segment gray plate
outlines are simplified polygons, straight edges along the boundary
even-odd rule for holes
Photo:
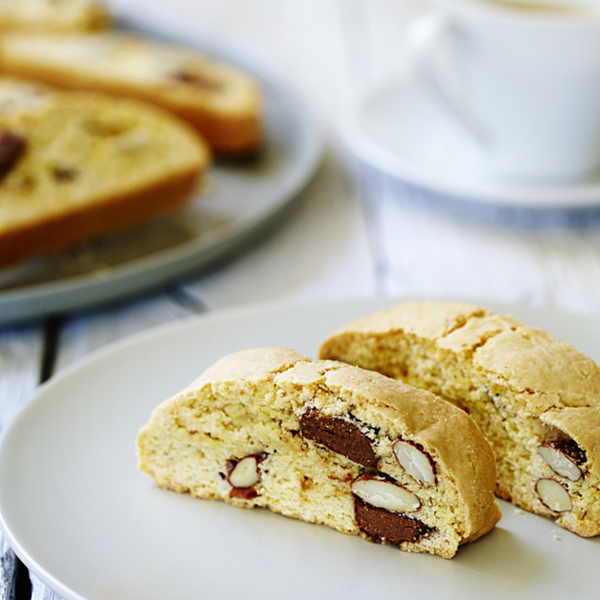
[[[246,243],[275,224],[313,175],[321,157],[322,139],[314,117],[299,96],[246,52],[224,43],[202,37],[169,39],[153,30],[120,25],[152,38],[191,44],[211,54],[242,66],[261,79],[265,97],[266,151],[255,161],[245,164],[215,166],[211,171],[208,191],[194,200],[186,210],[174,216],[154,221],[140,228],[101,239],[64,255],[36,260],[7,271],[0,272],[0,323],[8,323],[82,308],[111,301],[158,286],[190,273],[195,273],[243,249]]]

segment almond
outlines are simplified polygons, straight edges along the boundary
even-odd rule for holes
[[[540,478],[535,485],[536,491],[542,503],[550,510],[555,513],[569,512],[572,508],[572,503],[571,498],[568,492],[562,484],[552,479],[546,478]]]
[[[583,473],[581,466],[585,463],[586,459],[585,454],[573,440],[560,440],[544,443],[538,446],[538,452],[543,459],[555,473],[572,481],[577,481],[582,477]]]
[[[352,485],[352,492],[364,501],[372,506],[399,513],[414,512],[418,511],[421,506],[420,500],[412,493],[399,484],[377,476],[365,475],[354,481]]]
[[[419,446],[411,442],[399,440],[394,443],[393,447],[394,453],[398,461],[407,473],[426,487],[433,487],[436,483],[436,478],[434,468],[434,464],[429,455]]]

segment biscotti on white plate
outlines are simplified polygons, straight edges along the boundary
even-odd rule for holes
[[[570,345],[539,329],[526,326],[512,316],[498,316],[483,308],[469,304],[438,302],[402,304],[347,324],[323,342],[319,357],[339,360],[379,372],[433,392],[465,409],[478,424],[494,449],[498,473],[497,494],[526,509],[555,519],[558,524],[582,536],[600,535],[600,370],[597,364]]]
[[[0,0],[0,33],[14,31],[71,33],[96,31],[104,29],[110,24],[111,19],[103,4],[95,0]]]
[[[210,152],[196,131],[170,113],[135,100],[117,99],[99,94],[72,92],[52,92],[10,79],[0,79],[0,266],[5,267],[38,255],[58,252],[103,234],[137,225],[153,217],[178,210],[191,199],[210,162]]]
[[[217,154],[233,157],[255,154],[262,145],[262,96],[260,87],[255,78],[239,68],[211,58],[197,51],[182,47],[155,43],[115,32],[101,34],[68,36],[25,34],[11,34],[0,37],[0,69],[5,73],[29,78],[67,89],[92,90],[148,101],[177,114],[200,131]]]
[[[474,541],[492,529],[501,517],[494,495],[495,468],[492,450],[476,425],[463,411],[425,391],[419,390],[378,374],[332,361],[313,361],[286,348],[271,347],[243,351],[223,357],[183,391],[159,405],[137,438],[139,468],[154,478],[158,485],[206,499],[218,499],[240,507],[265,507],[283,515],[326,525],[346,534],[360,534],[369,541],[393,544],[406,551],[431,553],[451,558],[462,543]]]

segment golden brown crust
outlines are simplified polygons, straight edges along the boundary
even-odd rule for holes
[[[26,142],[25,150],[14,166],[0,180],[0,266],[8,266],[37,255],[60,251],[103,234],[140,224],[153,217],[179,210],[191,199],[210,163],[208,150],[192,129],[170,114],[133,100],[115,100],[98,94],[44,91],[39,101],[16,103],[12,110],[0,116],[0,130],[17,132]],[[19,86],[12,79],[9,86]]]
[[[152,218],[180,210],[188,203],[191,195],[197,189],[198,173],[193,172],[188,175],[155,183],[151,187],[108,197],[95,205],[82,207],[75,207],[68,212],[46,218],[40,221],[27,223],[0,236],[0,267],[9,267],[32,257],[60,252],[102,235],[138,225]]]
[[[340,360],[382,371],[391,376],[409,380],[413,384],[428,387],[459,405],[468,396],[466,407],[476,419],[479,406],[490,405],[479,415],[486,425],[482,427],[487,436],[498,436],[495,452],[504,454],[507,441],[490,423],[498,421],[494,427],[504,427],[522,440],[516,445],[530,444],[529,459],[536,465],[531,471],[550,477],[556,476],[537,456],[537,444],[556,436],[564,435],[575,440],[586,456],[584,484],[561,481],[575,497],[586,496],[585,502],[568,514],[553,514],[530,493],[516,492],[516,482],[508,484],[500,477],[498,492],[502,497],[511,498],[526,508],[545,515],[559,517],[557,522],[583,535],[597,535],[600,531],[600,518],[592,519],[588,501],[600,478],[600,367],[570,345],[539,329],[527,326],[511,316],[497,316],[483,308],[461,303],[424,302],[402,304],[345,325],[322,343],[319,357]],[[516,432],[509,424],[514,418],[524,430]],[[518,456],[523,468],[526,453],[524,448]],[[498,410],[505,411],[504,421],[498,420]],[[530,427],[530,442],[523,434]],[[528,488],[529,484],[522,482],[517,485]],[[404,353],[400,359],[400,347]]]
[[[490,380],[509,388],[525,410],[558,427],[567,426],[575,439],[587,440],[585,449],[589,451],[590,471],[600,479],[600,441],[597,433],[600,429],[600,420],[596,415],[600,406],[600,368],[593,360],[577,351],[573,346],[556,338],[542,330],[524,325],[513,317],[495,315],[483,308],[461,303],[424,302],[402,304],[346,324],[322,343],[319,354],[321,358],[337,358],[336,348],[342,347],[351,339],[363,334],[367,336],[411,335],[435,343],[436,347],[446,349],[472,358],[474,366],[484,371]],[[588,407],[596,407],[589,410],[567,410]]]
[[[453,331],[463,326],[470,318],[490,314],[485,309],[471,304],[463,303],[407,302],[355,320],[339,328],[331,337],[336,337],[346,332],[351,333],[357,332],[389,334],[394,331],[400,331],[404,333],[434,340],[444,337]],[[328,344],[327,339],[324,344]]]
[[[61,58],[57,60],[32,52],[27,45],[28,37],[23,35],[8,35],[0,40],[0,67],[4,73],[32,79],[62,89],[97,91],[121,97],[132,97],[155,105],[174,113],[197,129],[206,139],[217,154],[227,157],[250,156],[259,152],[263,145],[262,100],[258,83],[249,75],[236,68],[211,62],[211,78],[215,71],[223,82],[223,90],[206,88],[182,81],[170,76],[177,73],[178,64],[191,64],[198,72],[205,68],[203,55],[182,49],[180,57],[176,48],[164,47],[174,67],[169,71],[157,60],[155,76],[141,79],[122,74],[118,69],[119,59],[115,57],[113,67],[108,57],[102,69],[96,69],[86,61]],[[152,62],[160,47],[132,37],[112,35],[80,37],[82,45],[88,45],[94,37],[98,37],[100,47],[106,39],[106,46],[121,48],[144,61],[140,68],[147,69],[147,62]],[[72,36],[69,43],[73,44],[72,58],[77,59],[77,38]],[[51,36],[30,36],[30,40],[41,39],[54,42]]]
[[[202,498],[219,498],[238,506],[266,506],[277,512],[312,522],[326,524],[345,533],[359,533],[355,518],[350,484],[364,473],[363,467],[304,438],[299,421],[307,406],[330,418],[355,419],[370,431],[379,457],[378,471],[402,482],[423,500],[424,506],[419,516],[439,526],[439,533],[418,543],[403,543],[404,550],[432,552],[447,557],[453,556],[459,544],[473,541],[494,527],[501,515],[494,498],[495,468],[492,452],[476,425],[460,410],[430,393],[374,373],[333,361],[313,361],[287,348],[259,348],[224,356],[182,391],[157,407],[138,438],[139,466],[162,486],[191,493]],[[255,499],[231,498],[228,483],[214,475],[227,456],[241,456],[258,451],[265,451],[270,456],[265,461],[269,479]],[[403,470],[393,455],[392,443],[398,439],[409,440],[426,451],[436,465],[438,481],[434,487],[427,490]],[[285,469],[280,482],[273,484],[271,477]],[[326,504],[326,509],[315,508],[320,501]],[[187,459],[192,455],[199,456],[194,462]],[[245,430],[255,433],[246,438]],[[299,480],[299,490],[293,486]]]

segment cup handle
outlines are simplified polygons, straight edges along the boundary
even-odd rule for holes
[[[440,59],[444,43],[451,41],[451,37],[460,35],[460,31],[453,21],[444,15],[436,13],[432,13],[416,19],[408,29],[407,38],[407,47],[409,64],[415,77],[423,86],[471,136],[483,148],[490,146],[490,138],[487,129],[478,117],[465,96],[447,74],[443,74],[440,65]]]

